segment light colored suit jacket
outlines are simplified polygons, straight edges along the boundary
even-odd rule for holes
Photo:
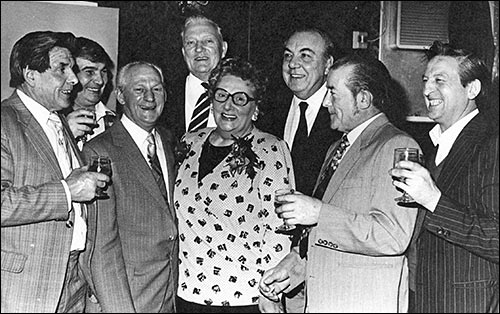
[[[91,258],[87,256],[93,281],[91,287],[94,295],[87,304],[93,312],[96,302],[103,312],[173,312],[178,276],[178,241],[177,223],[172,201],[175,176],[173,149],[174,139],[170,132],[162,128],[158,128],[165,150],[168,169],[170,197],[169,204],[165,201],[153,176],[150,167],[133,140],[121,122],[117,121],[111,128],[85,144],[83,151],[86,157],[96,154],[109,156],[112,162],[112,182],[107,191],[109,199],[98,200],[97,230],[89,230],[89,241],[95,241],[95,249]],[[91,221],[97,217],[88,217]]]
[[[393,166],[394,149],[400,147],[418,147],[416,141],[402,131],[393,126],[384,114],[373,121],[350,146],[329,183],[322,199],[323,203],[317,225],[312,228],[309,238],[308,258],[307,263],[302,259],[292,271],[292,288],[301,282],[305,263],[306,299],[306,312],[316,313],[321,312],[406,312],[408,305],[408,272],[407,259],[404,254],[410,242],[416,219],[417,209],[398,206],[394,198],[401,195],[392,184],[392,179],[388,172]],[[333,157],[333,152],[339,143],[331,145],[323,166],[322,173]]]
[[[55,312],[62,291],[73,234],[73,228],[66,227],[66,221],[74,217],[74,211],[68,212],[67,198],[61,181],[63,176],[51,145],[41,126],[15,93],[1,103],[1,195],[2,199],[1,226],[1,312]],[[71,142],[74,152],[81,163],[75,143]],[[65,129],[67,138],[71,138],[70,133]],[[92,206],[89,211],[94,210]]]

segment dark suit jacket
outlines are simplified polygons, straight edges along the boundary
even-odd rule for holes
[[[55,312],[61,295],[73,236],[73,228],[66,227],[66,220],[74,218],[74,211],[68,212],[67,198],[61,181],[63,176],[51,145],[42,128],[15,92],[1,104],[1,185],[2,189],[1,240],[1,312]],[[81,164],[83,164],[74,142],[72,142],[73,151]],[[94,207],[88,206],[88,212],[94,211]],[[65,128],[66,136],[70,138],[70,133]],[[87,242],[87,250],[91,249]]]
[[[167,188],[170,192],[169,204],[165,201],[153,176],[150,167],[133,140],[119,120],[112,127],[87,143],[83,150],[85,155],[100,154],[109,156],[112,162],[112,183],[108,189],[109,199],[98,200],[98,217],[88,217],[99,221],[92,240],[96,242],[90,265],[93,278],[92,288],[95,298],[90,298],[89,306],[97,301],[102,310],[106,312],[173,312],[178,278],[178,255],[177,222],[172,200],[175,175],[173,149],[175,140],[169,131],[161,127],[157,128],[162,140],[166,155],[169,178]]]
[[[185,85],[187,73],[184,75],[180,76],[175,80],[167,82],[167,101],[163,112],[159,119],[158,124],[172,131],[177,139],[180,139],[186,131],[187,127],[185,124]]]
[[[449,154],[444,160],[436,184],[443,193],[434,212],[427,212],[423,224],[423,230],[418,241],[418,267],[416,281],[416,312],[474,312],[485,313],[496,307],[498,314],[499,260],[499,148],[498,133],[494,134],[487,127],[486,121],[480,113],[467,124],[455,142]]]
[[[300,160],[293,160],[296,183],[297,190],[307,195],[311,195],[327,151],[330,145],[341,138],[342,132],[330,129],[330,116],[327,108],[322,106],[319,111],[308,138],[307,148],[305,149],[306,155]],[[288,99],[288,102],[277,104],[269,104],[267,108],[261,108],[264,112],[262,117],[256,122],[256,126],[263,131],[268,132],[283,139],[285,124],[291,104],[291,98],[289,95],[281,99]]]

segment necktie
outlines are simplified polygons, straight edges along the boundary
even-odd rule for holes
[[[165,183],[163,175],[158,157],[156,151],[156,146],[154,134],[150,133],[147,138],[148,144],[147,150],[148,152],[148,157],[150,165],[152,170],[153,176],[165,200],[167,201],[167,192]]]
[[[207,126],[210,108],[210,98],[208,92],[204,92],[199,98],[195,107],[190,124],[189,123],[188,131],[195,131],[199,129]]]
[[[307,141],[308,136],[308,132],[307,123],[305,115],[306,109],[307,111],[308,103],[306,102],[302,102],[299,104],[300,108],[300,118],[298,128],[295,134],[295,135],[292,147],[292,152],[299,152],[304,146],[304,145]]]
[[[341,137],[341,140],[334,153],[331,162],[321,176],[320,181],[313,195],[315,198],[322,199],[323,195],[330,180],[333,174],[336,170],[347,148],[350,144],[348,141],[346,133]]]
[[[56,156],[59,162],[64,177],[68,176],[72,170],[72,165],[70,152],[66,138],[64,135],[62,123],[59,116],[55,113],[50,113],[48,121],[48,124],[55,133],[57,135]]]
[[[70,152],[71,150],[67,139],[64,134],[63,127],[62,123],[58,114],[56,113],[50,113],[49,118],[47,123],[49,127],[53,130],[56,135],[56,149],[55,153],[62,171],[63,177],[67,177],[71,172],[73,168],[72,157]],[[86,212],[85,208],[77,203],[73,203],[72,206],[76,214],[79,214],[82,220],[86,222]],[[66,225],[69,229],[73,227],[74,223],[71,217],[66,221]],[[78,229],[82,232],[86,232],[86,227]],[[80,237],[84,239],[86,237],[82,235]],[[73,243],[72,246],[73,249]]]
[[[322,198],[330,180],[337,168],[347,148],[350,144],[345,133],[341,139],[341,140],[334,153],[331,161],[328,166],[320,177],[320,181],[317,187],[314,192],[313,197],[320,199]],[[305,228],[299,238],[299,254],[302,259],[307,256],[309,228]]]

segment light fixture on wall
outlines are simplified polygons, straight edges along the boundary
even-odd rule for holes
[[[181,14],[185,15],[186,14],[193,14],[197,13],[199,14],[203,13],[203,7],[207,5],[209,1],[177,1],[179,7],[181,11]]]

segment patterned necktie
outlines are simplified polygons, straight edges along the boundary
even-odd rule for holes
[[[167,192],[165,182],[156,150],[156,144],[154,135],[151,133],[147,136],[148,145],[147,149],[149,162],[152,170],[153,175],[158,186],[165,200],[167,201]]]
[[[321,176],[320,178],[320,182],[314,192],[313,197],[321,200],[330,180],[337,168],[347,148],[350,144],[348,141],[346,133],[341,137],[341,140],[334,153],[333,158],[328,166]],[[308,241],[308,237],[310,228],[304,228],[300,235],[296,236],[296,238],[292,239],[292,243],[299,243],[299,254],[301,258],[307,257]]]
[[[315,198],[322,199],[324,193],[332,176],[336,170],[347,148],[350,144],[348,141],[346,133],[341,137],[341,140],[334,153],[331,162],[321,176],[320,181],[313,195]]]
[[[195,107],[188,129],[188,131],[195,131],[199,129],[207,126],[210,108],[210,98],[208,92],[204,92],[199,98]]]
[[[66,177],[71,173],[72,169],[72,164],[70,152],[67,140],[64,135],[62,123],[58,114],[54,113],[50,113],[49,118],[47,124],[55,133],[57,135],[56,156],[59,162],[64,177]]]

